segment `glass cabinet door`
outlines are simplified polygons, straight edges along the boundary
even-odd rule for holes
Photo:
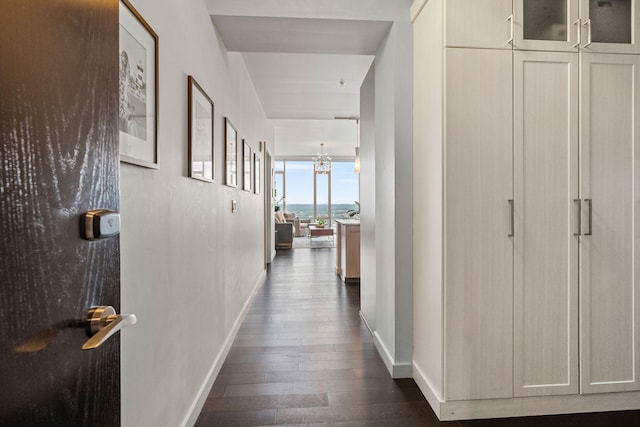
[[[577,51],[579,34],[578,5],[578,0],[515,0],[514,5],[514,48],[524,50]]]
[[[582,49],[591,52],[614,53],[640,53],[637,31],[639,22],[636,2],[632,0],[581,0],[582,40]]]

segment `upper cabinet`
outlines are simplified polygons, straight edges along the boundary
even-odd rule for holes
[[[445,0],[444,4],[445,28],[445,47],[453,47],[503,49],[512,50],[511,42],[513,34],[512,0]]]
[[[446,47],[480,48],[489,49],[579,52],[640,54],[640,20],[637,0],[447,0],[443,2],[445,23],[444,34]]]
[[[513,45],[515,49],[524,50],[572,51],[578,51],[581,30],[579,17],[578,4],[577,0],[515,0],[513,4],[514,12],[514,38]]]
[[[581,47],[586,52],[611,53],[640,53],[640,41],[638,31],[640,24],[638,9],[638,2],[634,0],[581,0],[580,4],[582,32]]]
[[[637,28],[640,28],[637,9],[637,2],[632,0],[514,0],[513,6],[514,14],[514,50],[580,51],[606,53],[640,53]]]

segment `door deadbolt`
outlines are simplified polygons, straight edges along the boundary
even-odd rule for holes
[[[84,213],[81,217],[81,234],[84,239],[91,241],[113,237],[119,235],[120,231],[120,214],[117,212],[103,209],[101,210],[95,210]]]

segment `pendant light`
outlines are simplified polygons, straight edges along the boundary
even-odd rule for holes
[[[327,174],[331,172],[331,157],[324,153],[323,149],[324,143],[320,143],[321,151],[313,158],[314,166],[314,171],[319,174]]]

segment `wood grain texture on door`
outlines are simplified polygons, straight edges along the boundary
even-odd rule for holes
[[[446,47],[485,48],[511,50],[512,46],[509,42],[512,23],[508,19],[512,14],[512,0],[446,0],[443,1],[445,21],[444,35]]]
[[[577,231],[577,209],[572,201],[578,197],[578,54],[569,53],[514,51],[514,201],[516,214],[514,272],[514,395],[521,396],[575,394],[578,390],[578,238],[572,234]]]
[[[581,239],[580,314],[581,389],[583,393],[592,393],[640,390],[638,375],[640,371],[640,300],[638,267],[640,259],[639,240],[640,226],[636,207],[640,199],[640,184],[638,139],[640,134],[640,57],[633,55],[583,54],[581,60],[582,93],[581,98],[581,195],[583,201],[583,233]]]
[[[510,235],[510,214],[508,201],[513,197],[512,89],[511,74],[513,54],[509,51],[470,49],[446,49],[446,94],[445,239],[444,243],[445,257],[445,400],[456,400],[512,397],[512,382],[513,244]]]
[[[2,144],[0,150],[0,262],[1,279],[0,294],[0,425],[31,426],[117,426],[120,422],[119,338],[113,339],[96,350],[82,352],[81,347],[88,337],[78,323],[92,305],[112,305],[118,309],[120,284],[119,238],[90,242],[81,240],[79,216],[86,211],[98,208],[119,210],[119,170],[117,120],[118,96],[118,0],[77,1],[73,0],[5,0],[0,3],[0,132]]]

